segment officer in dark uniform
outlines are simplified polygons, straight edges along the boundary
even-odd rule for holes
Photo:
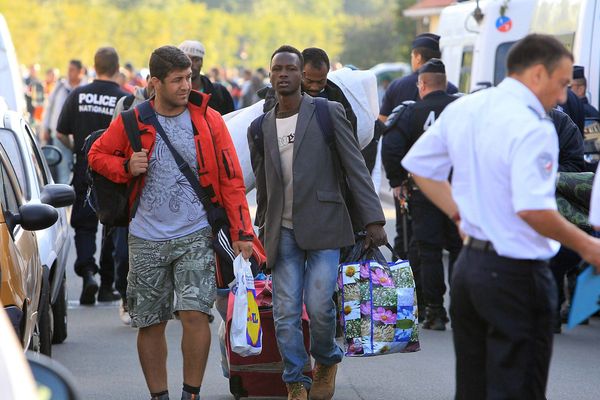
[[[565,103],[559,104],[556,108],[561,111],[567,114],[576,125],[583,136],[583,134],[585,123],[585,112],[583,103],[573,91],[569,88],[567,91],[567,99]]]
[[[76,193],[76,199],[73,208],[70,222],[75,231],[75,244],[77,256],[75,263],[75,272],[84,279],[79,303],[87,306],[96,302],[96,292],[98,292],[98,301],[115,301],[120,299],[120,295],[113,289],[115,271],[113,263],[102,263],[99,270],[94,257],[96,250],[96,235],[98,224],[97,216],[86,200],[88,185],[86,177],[87,161],[82,149],[85,138],[94,131],[106,128],[110,125],[117,101],[128,94],[121,89],[116,81],[119,69],[119,59],[116,50],[110,47],[97,49],[94,60],[94,65],[97,76],[92,83],[74,89],[66,99],[57,124],[57,138],[73,151],[75,158],[72,184]],[[100,271],[101,283],[100,289],[93,275]]]
[[[390,84],[385,93],[383,98],[379,116],[381,120],[385,121],[391,113],[393,109],[405,101],[415,101],[419,99],[419,92],[416,86],[419,68],[421,67],[432,58],[441,58],[441,53],[439,47],[440,36],[430,33],[424,33],[415,37],[412,43],[411,60],[412,74],[396,79]],[[458,93],[458,89],[452,83],[448,83],[446,92],[450,94]]]
[[[577,66],[577,65],[573,67],[573,79],[571,87],[572,91],[576,94],[580,101],[583,103],[584,115],[586,119],[591,119],[600,120],[600,115],[599,111],[594,108],[589,102],[586,96],[587,86],[587,81],[585,77],[585,71],[583,66]]]
[[[448,104],[458,98],[446,93],[447,82],[444,65],[440,59],[431,59],[418,70],[417,86],[422,100],[403,104],[397,108],[387,121],[388,129],[383,140],[382,158],[390,184],[394,189],[395,195],[403,182],[409,180],[409,208],[412,218],[413,238],[416,242],[420,264],[420,270],[422,286],[422,293],[416,293],[421,306],[426,305],[426,317],[423,325],[424,329],[445,330],[445,325],[448,321],[443,302],[443,297],[446,289],[445,285],[442,255],[444,247],[450,252],[449,275],[462,245],[456,226],[447,216],[428,200],[410,180],[400,162],[415,142],[435,121]]]
[[[385,122],[395,108],[406,101],[417,101],[420,97],[416,86],[417,82],[417,70],[428,61],[433,58],[441,58],[441,53],[439,47],[439,42],[440,36],[430,33],[424,33],[415,37],[412,43],[411,58],[411,66],[414,73],[394,80],[387,89],[382,100],[379,118],[381,121]],[[396,236],[394,240],[394,249],[399,256],[404,259],[410,258],[413,268],[418,268],[418,259],[415,254],[410,238],[411,234],[411,219],[399,201],[395,197],[396,219]],[[447,93],[452,94],[457,92],[457,88],[448,82]],[[410,245],[410,257],[407,251]]]

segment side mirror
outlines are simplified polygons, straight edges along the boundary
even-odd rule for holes
[[[37,385],[38,393],[40,399],[57,400],[76,400],[80,398],[74,386],[74,380],[71,374],[66,368],[56,361],[42,354],[33,353],[28,351],[26,357]]]
[[[49,184],[44,186],[41,192],[40,199],[43,204],[47,204],[56,208],[64,207],[69,206],[73,204],[75,200],[75,194],[74,190],[71,186],[64,184]]]
[[[9,221],[6,221],[13,227],[20,224],[22,228],[28,231],[42,230],[50,227],[58,220],[58,212],[54,207],[44,204],[26,204],[19,207],[19,213],[10,216]]]
[[[55,146],[47,145],[42,146],[42,151],[45,158],[49,167],[53,167],[57,165],[61,162],[63,157],[61,151]]]

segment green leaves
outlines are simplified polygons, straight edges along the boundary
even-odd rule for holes
[[[323,47],[334,60],[342,50],[342,24],[345,20],[341,0],[323,2],[316,0],[304,0],[296,2],[283,2],[276,0],[255,0],[244,6],[237,6],[231,1],[218,8],[214,2],[203,2],[188,0],[102,0],[80,1],[0,0],[0,9],[9,25],[20,63],[24,64],[39,63],[43,68],[58,67],[64,72],[70,59],[79,58],[87,65],[93,65],[93,55],[97,48],[108,45],[115,47],[119,53],[122,64],[129,61],[138,69],[146,66],[152,50],[166,44],[176,45],[186,39],[200,40],[206,46],[205,71],[215,65],[256,67],[268,65],[272,51],[283,44],[291,44],[301,49],[311,46]]]

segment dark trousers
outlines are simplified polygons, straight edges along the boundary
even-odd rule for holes
[[[454,263],[462,247],[462,242],[455,224],[419,191],[415,190],[411,195],[409,202],[409,206],[412,218],[413,236],[417,246],[424,303],[428,306],[443,306],[446,289],[444,276],[443,255],[443,249],[447,249],[449,253],[449,263],[448,276],[451,277]]]
[[[396,236],[394,240],[394,245],[393,247],[397,255],[402,259],[408,259],[412,234],[411,219],[408,215],[403,215],[400,203],[397,198],[394,197],[394,201],[396,213]]]
[[[126,298],[127,278],[129,268],[128,249],[128,227],[103,227],[103,235],[100,259],[100,267],[101,285],[111,287],[113,281],[115,284],[115,288],[124,300]]]
[[[74,188],[76,196],[71,215],[71,226],[74,228],[75,234],[74,238],[76,251],[76,259],[74,268],[77,275],[82,276],[89,271],[95,274],[99,271],[94,258],[96,250],[96,235],[98,224],[98,220],[95,213],[86,200],[88,187],[85,174],[86,174],[87,163],[80,161],[84,157],[80,156],[74,166],[72,184]]]
[[[114,280],[114,264],[102,264],[100,270],[95,262],[96,242],[96,236],[98,225],[98,220],[94,210],[92,209],[87,201],[87,196],[88,186],[86,176],[87,164],[83,156],[77,155],[73,170],[73,179],[72,184],[75,190],[76,196],[71,215],[71,226],[74,228],[75,234],[74,238],[76,251],[76,258],[74,269],[77,275],[84,276],[88,271],[94,274],[100,272],[101,275],[102,285],[112,287]],[[107,241],[103,240],[103,244]]]
[[[477,250],[464,246],[455,265],[452,279],[450,308],[456,357],[456,400],[479,400],[514,399],[531,400],[544,399],[552,348],[553,335],[552,330],[556,306],[556,284],[546,261],[519,260],[502,257],[493,252]]]
[[[404,214],[403,216],[399,200],[394,197],[394,201],[396,212],[396,236],[394,240],[394,251],[400,258],[404,260],[408,259],[410,263],[415,283],[415,289],[417,297],[419,312],[420,316],[424,311],[425,304],[423,300],[421,277],[420,261],[418,253],[417,245],[412,236],[412,223],[410,215]]]
[[[557,312],[559,312],[562,304],[565,300],[564,280],[568,273],[576,267],[581,260],[578,254],[571,250],[563,246],[555,256],[550,261],[550,267],[554,277],[557,288]]]

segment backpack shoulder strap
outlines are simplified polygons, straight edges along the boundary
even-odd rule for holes
[[[126,132],[134,152],[139,152],[142,148],[139,129],[134,109],[129,109],[121,113],[121,114]]]
[[[332,121],[331,116],[329,110],[328,100],[324,98],[317,97],[315,100],[315,108],[317,121],[319,125],[324,136],[325,141],[328,146],[332,151],[335,150],[335,145],[334,130]]]
[[[151,120],[155,115],[154,108],[153,110],[151,103],[150,105],[150,100],[145,100],[145,101],[137,105],[136,108],[138,110],[139,116],[140,121],[145,124],[151,124]]]
[[[134,94],[130,94],[126,96],[123,102],[123,109],[125,110],[129,110],[131,107],[135,99],[135,95]]]
[[[265,112],[251,122],[250,127],[250,133],[254,143],[255,147],[261,156],[264,156],[264,134],[262,128],[263,121],[265,117]]]
[[[333,158],[334,167],[341,182],[346,180],[346,174],[335,144],[335,136],[333,124],[329,110],[328,100],[324,98],[315,98],[315,110],[317,121],[324,137],[325,142],[329,148]]]

